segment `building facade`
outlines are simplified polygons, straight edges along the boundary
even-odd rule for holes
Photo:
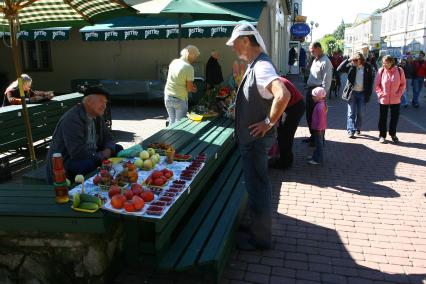
[[[352,26],[345,29],[345,54],[350,56],[356,52],[361,52],[365,55],[372,51],[379,50],[381,46],[380,45],[380,38],[381,20],[382,16],[378,14],[358,14]]]
[[[416,54],[420,51],[425,51],[426,37],[426,0],[392,0],[386,8],[382,9],[381,42],[381,46],[382,54],[389,54],[398,58],[407,53],[408,52]]]

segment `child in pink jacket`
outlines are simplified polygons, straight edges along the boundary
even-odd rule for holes
[[[406,81],[404,71],[400,68],[396,66],[393,57],[387,55],[382,58],[383,67],[378,70],[375,82],[375,88],[380,106],[380,116],[378,126],[380,134],[379,135],[379,143],[386,143],[388,110],[391,109],[391,117],[389,125],[389,133],[394,143],[398,143],[399,140],[396,135],[396,129],[399,117],[401,98],[406,86]]]
[[[307,158],[309,158],[308,163],[312,165],[320,165],[323,161],[323,151],[324,137],[325,131],[327,127],[327,106],[325,100],[326,96],[326,92],[324,88],[320,87],[317,87],[312,90],[312,98],[315,104],[312,116],[312,120],[311,127],[312,127],[315,146],[315,149],[312,156]]]

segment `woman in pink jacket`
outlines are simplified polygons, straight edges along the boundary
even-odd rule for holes
[[[383,67],[378,70],[375,81],[375,88],[380,106],[380,115],[378,127],[380,132],[379,139],[379,143],[386,143],[388,110],[391,109],[391,117],[389,125],[389,133],[394,143],[398,143],[399,140],[396,135],[396,129],[399,117],[400,105],[402,95],[406,87],[406,81],[404,71],[400,68],[396,66],[393,57],[387,55],[382,58]]]

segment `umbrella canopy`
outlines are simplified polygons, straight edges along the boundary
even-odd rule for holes
[[[25,125],[26,133],[30,155],[33,167],[36,167],[36,159],[28,113],[25,100],[25,96],[22,88],[21,73],[17,35],[17,31],[22,30],[63,26],[83,26],[104,20],[109,17],[115,16],[128,15],[132,14],[132,9],[121,0],[0,0],[0,27],[3,31],[10,30],[10,38],[15,67],[21,99],[23,117]]]
[[[178,18],[178,55],[181,48],[181,28],[183,20],[227,20],[231,21],[246,20],[256,20],[248,16],[238,13],[201,0],[153,0],[131,6],[137,10],[139,14],[149,17]]]

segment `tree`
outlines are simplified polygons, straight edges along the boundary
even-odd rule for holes
[[[343,51],[344,46],[343,44],[343,40],[339,40],[334,37],[333,35],[329,34],[327,35],[325,35],[320,41],[322,47],[325,54],[330,54],[334,51],[339,51],[337,50]]]
[[[337,40],[343,40],[344,38],[345,29],[348,25],[344,23],[343,18],[341,22],[341,23],[337,28],[332,34],[336,39]]]

